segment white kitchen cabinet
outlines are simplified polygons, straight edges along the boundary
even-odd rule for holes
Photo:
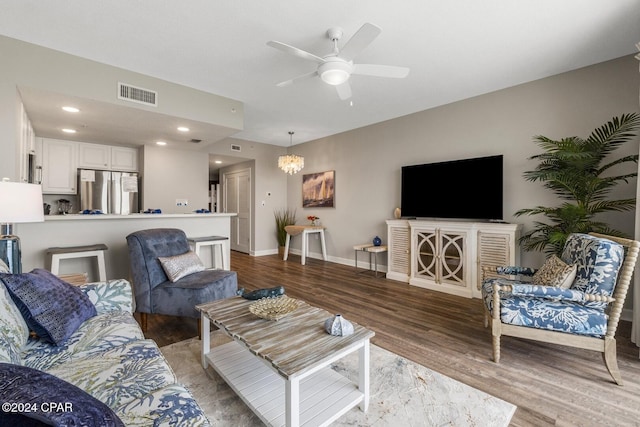
[[[134,148],[87,143],[80,142],[79,145],[79,152],[78,167],[81,168],[110,170],[125,171],[138,171],[138,165],[137,158],[138,150]]]
[[[35,174],[35,164],[32,163],[35,161],[35,141],[36,137],[31,123],[23,104],[20,104],[21,110],[21,124],[19,154],[19,180],[22,182],[32,182],[39,183],[39,177],[34,176]]]
[[[44,194],[76,194],[76,179],[78,159],[78,143],[74,141],[59,140],[53,139],[43,138],[42,145],[42,189]]]
[[[114,146],[111,146],[110,162],[112,170],[138,172],[138,149],[134,148]]]
[[[78,166],[79,168],[100,169],[104,169],[106,170],[111,168],[111,146],[106,145],[87,143],[79,143],[79,151]]]
[[[520,253],[518,247],[521,225],[517,224],[465,222],[426,220],[388,220],[388,267],[387,278],[410,283],[412,285],[466,297],[481,297],[482,266],[487,265],[518,265],[520,261]]]

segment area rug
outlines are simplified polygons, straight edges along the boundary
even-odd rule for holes
[[[508,426],[516,406],[417,364],[375,345],[371,345],[370,360],[370,404],[366,414],[357,407],[352,409],[331,425],[335,426],[374,426],[378,427],[415,426]],[[251,427],[264,425],[211,367],[204,371],[201,364],[200,348],[201,342],[197,337],[160,348],[180,382],[190,390],[214,426]],[[355,381],[358,361],[356,352],[333,364],[332,368]],[[217,331],[210,334],[212,346],[227,342],[228,338],[222,333]]]

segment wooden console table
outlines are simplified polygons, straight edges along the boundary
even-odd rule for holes
[[[327,258],[324,232],[325,228],[321,226],[306,226],[290,225],[285,227],[285,231],[287,232],[284,255],[283,260],[287,261],[291,237],[300,234],[302,235],[301,254],[301,264],[305,266],[306,258],[308,256],[309,234],[318,233],[320,237],[322,254],[324,262],[328,260]]]

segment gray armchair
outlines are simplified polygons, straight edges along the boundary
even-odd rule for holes
[[[187,253],[190,249],[187,237],[182,230],[169,228],[158,228],[138,231],[130,234],[126,237],[129,250],[131,273],[136,302],[136,311],[141,314],[141,328],[146,331],[148,313],[189,317],[199,319],[201,314],[195,309],[196,305],[215,300],[236,296],[237,287],[237,273],[233,271],[208,269],[190,274],[173,282],[169,279],[158,257],[171,257]]]

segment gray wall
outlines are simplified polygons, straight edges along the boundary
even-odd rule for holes
[[[505,155],[505,220],[523,223],[529,229],[533,218],[514,218],[513,213],[519,209],[539,205],[555,205],[558,201],[539,184],[526,182],[522,177],[523,172],[535,167],[535,163],[526,159],[540,151],[532,141],[534,134],[557,138],[575,135],[584,136],[616,115],[638,111],[638,88],[640,81],[637,62],[631,55],[611,61],[432,109],[303,144],[296,145],[290,149],[229,138],[198,153],[205,159],[209,153],[227,154],[231,143],[242,144],[241,156],[246,160],[254,160],[254,213],[252,253],[258,255],[277,252],[273,211],[285,207],[297,210],[299,223],[305,223],[307,214],[316,214],[327,228],[328,253],[332,261],[350,263],[353,259],[352,245],[370,241],[376,234],[386,239],[385,221],[400,203],[400,168],[404,165],[499,154]],[[23,85],[112,102],[114,81],[124,74],[130,82],[144,87],[147,80],[180,92],[178,98],[188,101],[207,95],[194,90],[0,36],[0,52],[4,61],[0,71],[0,175],[17,179],[17,146],[19,139],[19,97],[17,88]],[[302,174],[335,169],[336,183],[336,203],[334,208],[303,209],[301,205]],[[191,186],[200,172],[183,182],[182,166],[166,169],[148,165],[169,161],[172,152],[153,149],[144,155],[145,185],[152,184],[158,175],[173,170],[173,194],[183,194],[179,186]],[[277,156],[287,151],[305,156],[305,170],[290,177],[277,169]],[[634,230],[634,212],[610,215],[610,223],[632,235]],[[207,192],[208,173],[202,172],[203,183],[196,196],[187,196],[196,205]],[[636,185],[635,180],[615,193],[615,197],[634,197]],[[189,165],[206,168],[205,162],[194,158],[192,153],[179,157]],[[538,265],[542,257],[535,253],[524,253],[523,264]],[[615,155],[638,153],[638,139]],[[198,116],[202,111],[161,111],[167,114]],[[442,181],[432,185],[458,185],[451,179],[444,176]],[[311,252],[319,253],[318,241],[311,241]],[[148,207],[159,202],[151,198],[144,206]],[[430,194],[425,184],[425,198]]]
[[[638,63],[631,55],[611,61],[428,110],[296,146],[291,149],[306,159],[303,174],[335,169],[336,189],[335,208],[302,209],[300,173],[287,179],[288,206],[298,209],[299,223],[305,223],[307,214],[319,215],[326,228],[329,257],[336,261],[349,263],[353,258],[352,245],[369,242],[376,234],[386,239],[385,219],[392,218],[393,210],[400,205],[400,174],[402,166],[407,165],[499,154],[504,154],[504,213],[506,221],[522,223],[529,230],[533,218],[512,216],[518,209],[540,205],[555,206],[559,201],[539,183],[529,183],[522,178],[523,172],[535,168],[537,163],[526,159],[542,150],[532,141],[535,134],[558,138],[575,135],[584,137],[613,117],[624,113],[639,112],[638,89],[640,82]],[[634,231],[634,212],[610,214],[611,224],[632,236]],[[618,197],[635,197],[636,183],[634,179],[629,185],[621,185],[614,195]],[[425,183],[424,197],[429,197],[429,185],[449,185],[454,192],[457,184],[454,177],[443,177],[439,183]],[[543,256],[538,253],[523,253],[523,263],[538,266]],[[638,138],[634,142],[615,152],[615,156],[638,153]]]
[[[208,178],[208,154],[195,151],[178,150],[162,147],[144,146],[143,151],[143,196],[142,209],[161,209],[163,213],[188,213],[201,208],[208,208],[209,201],[208,196],[209,189]],[[188,199],[188,205],[180,207],[176,206],[176,199]]]

